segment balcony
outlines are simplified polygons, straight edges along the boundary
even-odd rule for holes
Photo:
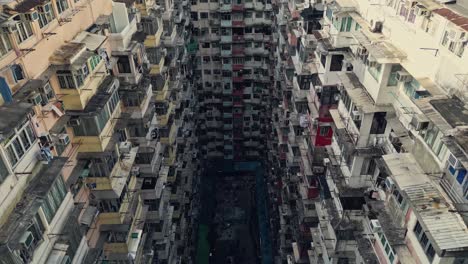
[[[159,27],[155,34],[151,35],[147,35],[144,41],[144,46],[147,48],[156,48],[160,47],[161,43],[161,38],[163,31],[162,27]]]
[[[116,199],[120,197],[122,192],[124,188],[127,184],[127,180],[130,176],[132,167],[134,163],[136,156],[138,152],[138,147],[133,147],[127,152],[122,151],[122,157],[120,161],[116,164],[109,177],[90,177],[86,178],[86,184],[89,189],[94,196],[98,199],[107,199],[111,198]]]
[[[242,47],[236,47],[238,48],[233,48],[232,50],[232,54],[235,55],[244,55],[244,48]]]
[[[105,243],[103,247],[104,255],[106,256],[106,260],[114,261],[123,260],[127,260],[129,252],[127,243]]]
[[[221,20],[221,27],[232,27],[232,21],[230,20]]]
[[[96,92],[107,75],[100,72],[105,72],[105,63],[97,52],[88,51],[88,47],[86,43],[78,43],[70,42],[60,47],[49,59],[52,69],[52,79],[58,79],[60,85],[57,85],[58,93],[62,95],[62,99],[68,110],[80,110],[84,109],[91,98]],[[83,69],[87,69],[88,75],[83,74]],[[91,62],[95,65],[94,68],[90,68]]]
[[[232,71],[233,68],[231,63],[223,63],[222,65],[222,69],[225,70]]]
[[[229,57],[233,54],[232,53],[231,49],[227,50],[221,49],[221,56],[224,57]]]
[[[148,113],[150,103],[152,94],[152,86],[149,80],[145,79],[137,85],[128,85],[123,84],[119,89],[119,95],[123,104],[122,109],[122,113],[128,114],[130,119],[143,119]]]
[[[166,31],[163,32],[163,34],[162,38],[163,42],[166,47],[172,47],[177,44],[177,35],[178,37],[177,25],[174,25],[171,31],[170,30],[170,34],[165,35]],[[169,31],[166,32],[169,33]]]
[[[223,13],[227,13],[231,12],[232,8],[232,5],[230,4],[226,4],[224,3],[220,6],[219,11]]]
[[[221,35],[221,43],[231,43],[233,39],[234,38],[230,35]]]
[[[171,115],[174,109],[174,105],[171,103],[170,102],[165,113],[161,115],[159,114],[157,114],[156,119],[156,123],[159,127],[163,127],[167,125],[169,121]]]
[[[165,69],[165,56],[160,56],[159,61],[157,64],[151,64],[150,69],[150,75],[158,75],[162,73]]]
[[[116,125],[121,113],[120,101],[118,101],[118,94],[119,82],[115,78],[108,76],[100,86],[97,92],[82,111],[70,110],[67,112],[68,126],[73,132],[73,144],[77,144],[79,152],[100,152],[104,151],[110,142]],[[102,115],[108,117],[99,121],[96,117]]]
[[[114,12],[112,13],[113,19],[111,20],[111,33],[108,35],[110,48],[113,51],[119,51],[126,50],[130,43],[133,35],[137,32],[137,24],[136,17],[132,17],[132,21],[129,21],[128,16],[126,10],[119,10],[124,12]],[[113,8],[121,8],[121,6],[116,6]],[[112,22],[113,21],[119,21],[118,24]],[[123,8],[125,9],[125,5]]]
[[[177,126],[174,124],[176,123],[172,123],[169,129],[169,131],[168,135],[161,136],[160,138],[160,142],[161,144],[172,145],[174,142],[176,138],[177,132]]]
[[[244,9],[244,4],[232,4],[232,11],[243,11]]]
[[[164,153],[164,158],[163,165],[166,166],[173,166],[175,163],[177,156],[176,152],[175,150],[171,148],[167,148],[166,151],[165,155]]]
[[[161,90],[158,90],[154,92],[155,96],[155,101],[158,102],[162,102],[167,100],[168,99],[169,91],[169,79],[167,78],[165,83]]]

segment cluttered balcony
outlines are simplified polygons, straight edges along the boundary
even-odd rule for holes
[[[122,155],[118,163],[117,162],[109,175],[104,175],[108,177],[87,177],[85,181],[87,186],[90,190],[92,195],[97,199],[118,199],[127,185],[127,179],[131,176],[133,164],[134,164],[136,156],[138,152],[139,147],[130,147],[130,143],[126,143],[120,146],[119,150]],[[93,154],[89,153],[88,156]]]
[[[57,93],[63,94],[62,99],[68,110],[83,110],[96,92],[107,75],[105,71],[105,64],[97,50],[103,45],[106,37],[89,33],[86,33],[84,37],[80,35],[72,42],[65,44],[58,49],[54,53],[49,59],[51,65],[50,68],[53,80],[54,76],[58,82]]]

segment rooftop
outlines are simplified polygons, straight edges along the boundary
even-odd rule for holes
[[[11,135],[14,131],[14,129],[26,119],[28,114],[32,111],[32,105],[28,103],[22,102],[16,102],[0,106],[0,112],[2,113],[0,116],[0,142]]]
[[[454,128],[458,126],[464,126],[468,125],[468,109],[465,105],[465,103],[456,97],[452,98],[432,100],[431,99],[430,103],[448,123]]]
[[[444,144],[446,145],[452,155],[454,155],[462,164],[465,168],[468,168],[468,130],[466,129],[457,129],[450,134],[452,135],[446,136],[443,140]]]
[[[431,241],[435,242],[434,247],[443,250],[451,250],[468,249],[468,230],[459,213],[449,211],[451,208],[446,199],[435,185],[423,171],[411,153],[397,153],[382,156],[385,163],[392,178],[401,191],[404,197],[409,200],[409,203]]]
[[[42,166],[37,174],[30,182],[25,190],[23,195],[17,204],[15,209],[9,217],[6,223],[0,228],[0,255],[6,252],[16,249],[20,239],[30,226],[38,210],[42,204],[46,196],[57,177],[61,177],[61,171],[67,160],[67,158],[56,157],[48,164]]]
[[[49,59],[50,63],[56,65],[63,65],[72,64],[74,58],[82,52],[86,51],[86,44],[82,43],[78,43],[70,42],[63,45],[57,50],[54,53]]]
[[[388,112],[394,109],[389,105],[381,105],[383,106],[376,105],[374,101],[357,77],[354,73],[339,72],[338,76],[343,86],[351,99],[358,109],[365,113],[384,112]]]
[[[19,13],[23,13],[28,11],[40,5],[46,4],[45,3],[49,0],[25,0],[19,3],[14,7],[14,11],[15,11]]]
[[[106,41],[107,37],[102,35],[95,34],[85,31],[81,31],[75,38],[72,42],[75,43],[80,43],[85,44],[86,48],[89,50],[95,51],[102,46],[105,41]]]
[[[371,32],[367,30],[358,31],[352,32],[353,37],[363,46],[367,49],[370,55],[379,63],[400,63],[402,59],[406,57],[406,54],[396,48],[395,46],[388,42],[382,40],[380,36],[378,38],[374,35],[380,35]]]

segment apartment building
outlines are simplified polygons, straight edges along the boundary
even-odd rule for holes
[[[182,153],[191,153],[193,134],[189,133],[193,124],[187,121],[190,109],[187,103],[191,96],[191,84],[181,79],[189,62],[184,43],[191,36],[182,32],[187,22],[183,15],[189,11],[185,2],[174,2],[90,0],[2,1],[2,26],[1,89],[1,159],[0,246],[2,263],[147,263],[157,260],[161,263],[179,263],[189,257],[190,251],[184,249],[190,241],[190,220],[192,181],[197,161]],[[159,108],[160,104],[173,106],[164,112]],[[160,91],[165,89],[167,96],[161,96]]]
[[[376,2],[339,0],[331,2],[304,2],[290,1],[277,3],[276,25],[278,29],[275,78],[279,107],[273,113],[275,142],[270,145],[276,149],[270,157],[277,177],[271,192],[276,201],[278,218],[272,223],[279,228],[279,258],[288,263],[466,263],[468,255],[465,239],[467,230],[466,217],[467,191],[465,137],[465,107],[467,81],[466,62],[468,1],[402,1]],[[301,218],[302,205],[311,203],[312,218],[307,226]]]
[[[268,106],[270,86],[272,73],[271,60],[273,37],[271,27],[273,23],[273,12],[271,3],[267,1],[203,1],[191,1],[191,16],[194,39],[198,45],[196,53],[196,68],[194,73],[199,106],[198,117],[201,121],[198,131],[202,155],[211,158],[223,158],[228,160],[257,159],[264,153],[265,140],[266,110]]]

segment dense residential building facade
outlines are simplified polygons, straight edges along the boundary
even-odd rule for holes
[[[190,112],[188,102],[191,96],[191,84],[182,78],[190,66],[184,42],[191,36],[184,29],[188,24],[188,6],[182,2],[126,1],[96,0],[25,0],[23,1],[2,1],[1,89],[1,116],[0,239],[0,263],[154,263],[180,263],[190,257],[189,247],[191,222],[190,215],[193,169],[197,161],[183,153],[191,153],[193,137],[190,132],[193,124],[186,119]]]
[[[201,216],[201,181],[214,188],[216,179],[201,180],[210,161],[226,160],[233,167],[227,180],[251,186],[248,206],[262,205],[259,231],[249,223],[248,230],[269,239],[248,242],[265,252],[274,257],[274,263],[423,263],[468,264],[468,133],[467,94],[468,80],[468,1],[381,1],[347,0],[323,1],[207,0],[0,0],[0,263],[192,263],[209,257],[216,246],[205,244],[198,229]],[[216,233],[234,226],[216,218]],[[204,196],[222,201],[226,196],[217,190]],[[225,182],[223,186],[238,203],[234,190]],[[259,178],[245,180],[237,175],[250,173]],[[261,196],[252,194],[269,189]],[[252,173],[258,167],[266,171]],[[208,254],[199,258],[199,251]],[[263,200],[268,192],[270,201]]]
[[[277,149],[270,157],[277,178],[271,191],[277,206],[278,220],[274,223],[280,231],[278,243],[279,259],[288,263],[465,263],[468,259],[466,210],[468,185],[465,162],[467,155],[464,145],[467,75],[467,39],[468,3],[464,1],[399,1],[377,2],[339,0],[330,2],[281,1],[276,4],[278,33],[276,89],[280,104],[273,114],[275,140],[270,144]],[[304,200],[312,212],[309,223],[304,221]],[[311,192],[311,186],[318,189]]]
[[[272,74],[272,63],[271,59],[273,38],[272,30],[273,18],[273,11],[271,3],[267,1],[192,1],[191,14],[194,40],[199,44],[196,53],[196,67],[194,76],[197,89],[198,109],[198,117],[201,121],[198,130],[200,143],[204,143],[200,150],[203,155],[209,158],[221,158],[229,160],[260,159],[265,152],[265,127],[269,118],[266,114],[269,106],[269,94],[271,90]]]

